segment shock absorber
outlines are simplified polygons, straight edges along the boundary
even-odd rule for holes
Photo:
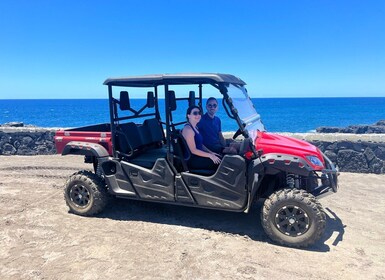
[[[287,173],[286,178],[286,183],[287,187],[293,189],[295,186],[295,178],[294,174],[290,173]]]

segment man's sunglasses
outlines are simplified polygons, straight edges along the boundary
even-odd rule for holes
[[[196,115],[194,116],[201,115],[201,112],[199,111],[193,111],[195,112],[191,112],[191,114]]]
[[[207,106],[210,108],[216,108],[217,106],[217,104],[208,104]]]

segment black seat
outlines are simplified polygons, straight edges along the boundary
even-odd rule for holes
[[[126,157],[133,157],[138,152],[140,147],[141,147],[142,139],[140,132],[136,124],[132,122],[128,122],[128,123],[121,124],[117,126],[116,131],[116,135],[117,139],[116,143],[118,144],[117,150],[123,155]]]
[[[166,158],[167,153],[167,149],[162,147],[162,148],[153,149],[147,150],[144,152],[129,160],[129,162],[130,162],[137,165],[150,169],[154,166],[155,163],[158,158]]]
[[[143,124],[143,125],[146,129],[146,132],[148,136],[150,139],[150,143],[154,145],[158,145],[163,143],[165,139],[165,137],[163,129],[161,124],[158,119],[154,118],[152,119],[146,119]]]
[[[167,153],[166,148],[163,147],[164,134],[161,125],[157,119],[150,119],[145,121],[143,125],[138,125],[132,122],[124,123],[117,126],[116,132],[117,142],[116,140],[118,154],[130,162],[137,165],[151,169],[158,158],[165,158]]]

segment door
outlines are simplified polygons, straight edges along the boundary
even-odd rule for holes
[[[183,172],[182,173],[182,177],[193,198],[197,204],[205,207],[226,209],[231,210],[241,210],[246,206],[247,200],[246,169],[246,163],[245,159],[238,155],[225,155],[215,174],[211,176],[207,176]]]

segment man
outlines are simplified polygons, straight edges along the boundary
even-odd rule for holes
[[[199,133],[201,133],[203,140],[203,144],[210,150],[218,154],[222,153],[226,145],[226,143],[222,133],[221,126],[221,120],[215,115],[218,110],[218,103],[215,97],[209,97],[206,103],[206,113],[202,117],[198,125]]]

